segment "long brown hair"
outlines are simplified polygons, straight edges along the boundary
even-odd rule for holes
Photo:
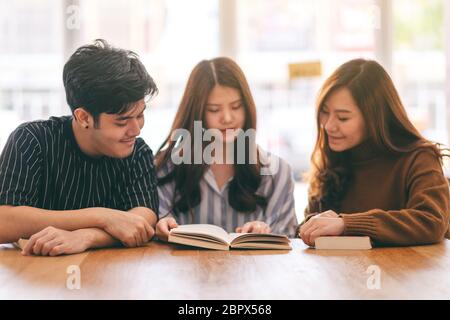
[[[318,135],[311,159],[311,169],[309,173],[309,202],[318,202],[323,210],[330,209],[338,210],[352,176],[352,170],[349,163],[346,152],[334,152],[329,148],[327,135],[320,123],[320,114],[324,104],[330,94],[341,88],[348,89],[363,115],[368,135],[375,148],[382,153],[394,155],[410,152],[420,147],[430,148],[442,162],[443,155],[439,145],[426,140],[413,125],[409,119],[396,89],[391,78],[381,65],[372,60],[354,59],[342,65],[326,80],[319,93],[316,105]]]
[[[204,121],[207,102],[212,89],[217,85],[233,88],[239,91],[245,112],[245,121],[243,130],[256,129],[256,107],[248,84],[244,74],[238,65],[231,59],[224,57],[220,57],[210,60],[204,60],[197,64],[190,75],[180,104],[169,134],[159,149],[156,156],[156,166],[158,170],[171,161],[171,155],[178,141],[172,141],[173,135],[177,129],[187,129],[193,138],[194,134],[194,121]],[[257,146],[246,140],[245,147],[245,154],[246,160],[244,164],[237,164],[236,158],[234,164],[234,175],[229,188],[229,203],[235,210],[243,212],[254,212],[257,206],[264,208],[267,204],[265,197],[255,194],[261,182],[259,156],[256,164],[251,164],[249,160],[251,153],[257,154]],[[200,181],[206,170],[207,166],[202,160],[202,164],[185,164],[175,165],[167,175],[157,180],[160,186],[175,180],[174,204],[172,210],[175,215],[189,212],[201,202]],[[193,141],[190,149],[194,150]],[[237,155],[235,142],[235,159]],[[175,195],[179,196],[175,200]]]

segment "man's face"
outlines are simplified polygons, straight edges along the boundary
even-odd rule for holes
[[[106,156],[114,158],[126,158],[132,154],[136,140],[140,133],[140,131],[144,125],[144,116],[145,104],[144,99],[138,101],[131,107],[129,111],[123,114],[108,114],[104,113],[100,114],[97,128],[92,129],[91,139],[90,144],[99,156]]]

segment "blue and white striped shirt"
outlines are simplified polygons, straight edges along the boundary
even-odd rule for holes
[[[269,225],[273,233],[284,234],[294,238],[297,224],[293,194],[294,188],[294,182],[291,169],[288,163],[273,154],[267,154],[260,150],[260,155],[263,163],[269,165],[265,174],[256,193],[267,198],[267,205],[265,209],[259,207],[252,213],[239,212],[232,208],[228,200],[228,190],[231,179],[219,190],[213,172],[209,167],[200,181],[201,203],[192,209],[192,214],[184,212],[175,217],[172,211],[174,200],[175,180],[158,186],[160,218],[171,216],[176,219],[178,224],[213,224],[221,227],[228,232],[235,232],[236,227],[241,227],[248,221],[263,221]],[[166,176],[174,165],[170,161],[157,171],[158,178]]]

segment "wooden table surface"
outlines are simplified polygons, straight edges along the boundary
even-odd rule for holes
[[[25,257],[11,245],[0,245],[0,299],[450,299],[450,241],[446,240],[438,245],[401,248],[381,248],[364,251],[321,251],[310,249],[297,239],[292,241],[293,251],[253,251],[247,250],[219,251],[201,250],[153,242],[144,247],[128,249],[109,249],[95,250],[76,255],[56,257]],[[80,289],[74,289],[66,284],[76,276],[71,266],[79,269]],[[378,274],[380,286],[376,286]]]

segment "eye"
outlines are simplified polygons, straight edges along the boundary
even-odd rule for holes
[[[242,106],[242,104],[237,105],[232,107],[233,110],[237,110],[241,108]]]
[[[115,123],[116,126],[121,127],[125,127],[126,125],[126,123]]]
[[[329,116],[329,112],[327,111],[322,110],[321,112],[320,110],[319,117],[324,118]]]
[[[219,109],[207,109],[208,112],[215,113],[219,111]]]
[[[348,118],[338,118],[339,121],[345,122],[350,119]]]

